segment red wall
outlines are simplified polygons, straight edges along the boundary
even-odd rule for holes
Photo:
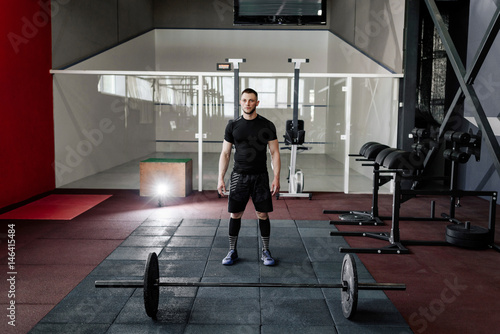
[[[0,23],[1,44],[0,61],[1,68],[0,133],[0,208],[19,202],[55,188],[55,177],[52,165],[54,160],[54,138],[52,88],[52,79],[49,73],[51,66],[51,30],[49,8],[50,0],[17,0],[3,2]]]

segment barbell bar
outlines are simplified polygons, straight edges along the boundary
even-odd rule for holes
[[[143,280],[95,280],[95,288],[144,288],[144,304],[147,315],[152,318],[156,318],[158,310],[159,298],[159,287],[216,287],[220,288],[239,287],[276,288],[337,288],[341,289],[341,303],[343,314],[347,319],[351,319],[357,311],[358,290],[406,290],[406,285],[397,283],[362,283],[358,282],[358,278],[355,260],[352,254],[346,254],[343,259],[341,273],[341,283],[333,284],[309,283],[239,283],[217,282],[169,282],[161,281],[159,277],[159,269],[157,253],[151,252],[148,257]]]

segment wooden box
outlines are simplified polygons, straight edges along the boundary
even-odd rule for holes
[[[192,191],[192,159],[170,159],[152,158],[140,162],[140,196],[157,196],[157,190],[159,185],[163,184],[166,189],[165,197],[187,197]]]

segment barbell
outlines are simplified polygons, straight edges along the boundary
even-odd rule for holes
[[[294,284],[288,283],[234,283],[212,282],[168,282],[160,281],[159,272],[158,258],[156,253],[153,252],[148,255],[143,280],[99,280],[95,281],[95,288],[144,288],[144,305],[146,313],[149,317],[155,319],[158,311],[159,297],[159,289],[161,286],[166,287],[218,287],[222,288],[233,287],[283,288],[341,288],[341,303],[343,314],[347,319],[351,319],[356,312],[358,297],[358,290],[406,290],[405,284],[391,283],[358,283],[358,278],[355,260],[352,254],[346,254],[343,259],[341,270],[341,283],[335,284],[330,284],[298,283]]]

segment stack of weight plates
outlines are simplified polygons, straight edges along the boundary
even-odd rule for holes
[[[449,243],[460,247],[476,249],[485,248],[489,245],[491,237],[490,234],[491,234],[489,230],[485,228],[477,226],[471,226],[469,221],[464,224],[456,224],[448,225],[446,229],[446,241]]]

